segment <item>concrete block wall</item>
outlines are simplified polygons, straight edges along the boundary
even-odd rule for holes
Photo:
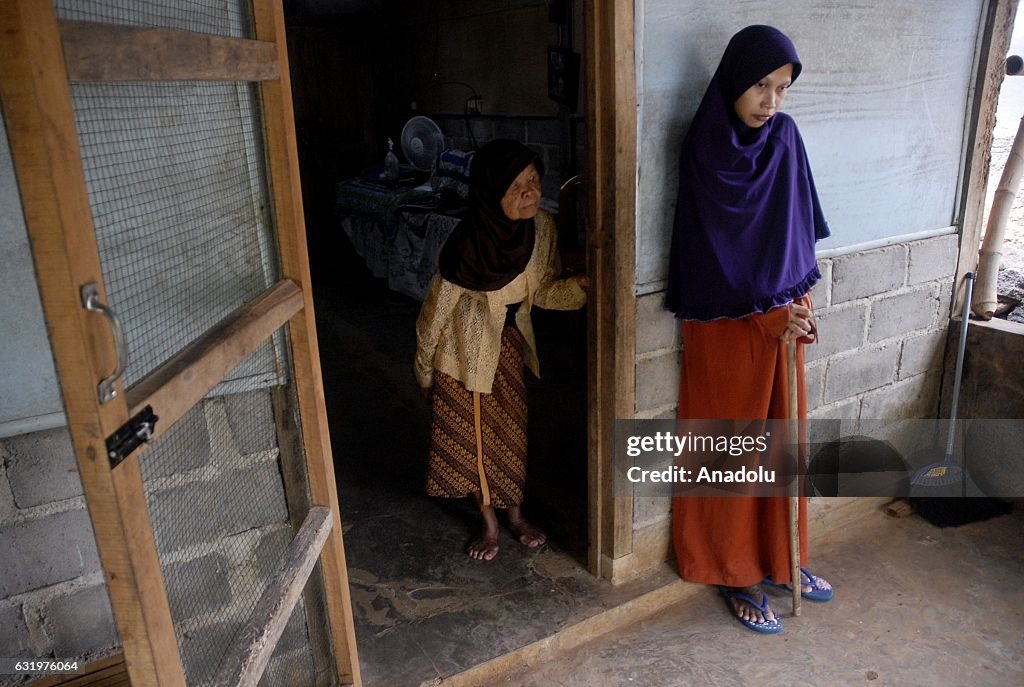
[[[880,422],[936,416],[953,282],[958,256],[958,236],[953,234],[818,260],[823,277],[813,292],[820,343],[806,347],[806,379],[809,413],[811,419],[841,419],[844,433],[856,433],[860,427]],[[640,419],[673,418],[676,412],[682,342],[677,321],[663,306],[664,294],[660,292],[638,296],[636,319],[636,415]],[[666,550],[671,501],[665,497],[634,500],[634,554],[651,560]],[[650,542],[656,553],[636,550],[638,542]]]
[[[816,310],[821,343],[807,347],[808,393],[809,414],[812,419],[844,419],[844,432],[855,432],[863,425],[879,421],[935,417],[958,253],[958,235],[951,234],[827,259],[824,279],[815,290]]]
[[[61,428],[0,439],[0,629],[0,655],[7,657],[43,658],[101,657],[120,646],[92,529],[67,429]],[[0,686],[15,685],[24,681],[20,676],[0,675]]]
[[[204,684],[218,665],[207,653],[221,648],[245,616],[274,572],[293,535],[281,475],[269,392],[264,390],[210,399],[195,408],[144,455],[144,476],[168,593],[191,684]],[[116,650],[120,644],[67,430],[62,428],[0,440],[0,561],[0,655],[95,659]],[[269,665],[264,684],[307,685],[316,683],[302,600]],[[180,518],[183,503],[199,510],[208,505],[213,517]],[[18,683],[13,676],[0,676],[0,686]]]

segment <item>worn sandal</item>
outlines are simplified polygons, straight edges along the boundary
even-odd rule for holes
[[[821,586],[825,581],[821,578],[814,575],[805,569],[801,568],[801,582],[812,587],[810,591],[801,591],[801,597],[816,602],[825,602],[830,601],[833,597],[833,588]],[[787,584],[776,584],[770,577],[766,577],[761,583],[775,588],[792,592],[791,586]]]
[[[745,619],[739,616],[733,603],[734,599],[743,601],[760,610],[763,615],[768,613],[768,601],[767,594],[762,594],[762,600],[760,604],[748,596],[728,587],[720,586],[719,590],[726,602],[733,617],[746,627],[756,632],[766,634],[776,634],[781,633],[783,629],[781,619],[776,615],[774,620],[759,622]]]

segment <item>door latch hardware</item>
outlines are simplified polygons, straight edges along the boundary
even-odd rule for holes
[[[101,314],[110,324],[114,340],[116,357],[115,368],[111,375],[100,381],[97,391],[100,404],[104,404],[114,399],[117,393],[115,384],[125,371],[127,363],[127,348],[122,326],[114,311],[100,301],[98,285],[93,282],[81,287],[80,295],[82,304],[86,309]]]
[[[122,462],[141,444],[147,443],[155,430],[155,424],[158,419],[151,406],[148,405],[106,439],[106,446],[111,468],[115,468]]]

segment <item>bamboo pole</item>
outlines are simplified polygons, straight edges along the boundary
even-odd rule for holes
[[[979,259],[977,285],[972,304],[973,313],[982,320],[990,320],[994,315],[997,304],[997,294],[996,285],[1006,227],[1013,204],[1020,186],[1021,178],[1024,171],[1024,117],[1022,117],[996,191],[987,224]]]
[[[796,341],[794,337],[786,343],[786,354],[788,373],[788,391],[790,436],[793,441],[795,465],[791,494],[796,493],[788,497],[788,527],[791,570],[792,608],[793,616],[799,616],[801,612],[800,540],[799,535],[799,494],[800,464],[799,410],[797,384],[796,355]]]

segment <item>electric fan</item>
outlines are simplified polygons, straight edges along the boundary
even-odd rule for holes
[[[410,165],[416,170],[422,172],[431,172],[436,159],[444,146],[444,137],[438,125],[428,117],[422,116],[414,116],[405,124],[401,133],[401,143],[402,149]]]

